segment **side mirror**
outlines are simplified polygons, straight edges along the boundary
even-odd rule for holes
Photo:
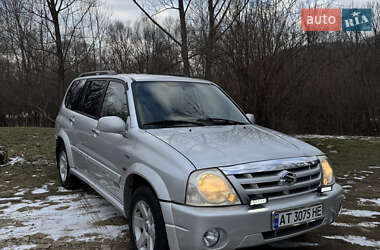
[[[99,119],[97,126],[98,130],[102,132],[111,133],[117,133],[121,134],[126,132],[126,125],[125,121],[120,118],[116,116],[106,116],[108,117],[103,117]]]
[[[246,115],[249,120],[252,124],[255,124],[256,120],[255,122],[255,116],[253,114],[247,113]]]

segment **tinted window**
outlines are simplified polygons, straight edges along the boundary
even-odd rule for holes
[[[78,108],[83,95],[83,92],[86,80],[82,80],[80,81],[75,81],[71,86],[69,91],[68,91],[65,103],[66,107],[73,110],[77,110]]]
[[[80,110],[80,111],[98,119],[101,107],[101,106],[106,89],[107,85],[107,81],[103,80],[93,80],[88,83],[88,85],[84,98],[83,104]]]
[[[127,101],[124,84],[117,82],[110,82],[104,99],[103,106],[101,114],[101,117],[108,116],[117,116],[123,119],[125,119],[127,115],[128,111]]]

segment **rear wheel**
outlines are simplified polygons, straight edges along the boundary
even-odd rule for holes
[[[167,241],[167,238],[165,226],[159,202],[152,190],[145,186],[141,186],[133,193],[129,214],[129,221],[134,249],[143,250],[165,250],[169,249]]]
[[[59,176],[61,183],[62,186],[67,189],[74,189],[78,187],[79,185],[79,181],[76,177],[71,174],[70,170],[70,166],[68,160],[66,151],[64,147],[61,147],[61,148],[58,155],[57,165],[59,173]]]

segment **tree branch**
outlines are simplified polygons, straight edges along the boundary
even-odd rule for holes
[[[177,45],[182,46],[181,42],[180,42],[171,34],[156,21],[152,18],[146,10],[139,4],[138,4],[136,0],[133,0],[133,1],[136,5],[147,17],[149,19],[161,30],[177,44]]]

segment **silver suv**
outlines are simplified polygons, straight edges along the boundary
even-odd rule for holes
[[[138,249],[234,249],[264,244],[292,237],[329,224],[336,220],[344,198],[341,186],[336,184],[332,168],[324,154],[312,146],[296,139],[254,124],[254,115],[246,115],[220,87],[210,81],[180,77],[157,75],[120,74],[108,71],[84,73],[71,83],[56,120],[56,149],[59,174],[63,186],[69,189],[77,187],[79,178],[98,192],[128,218],[133,245]]]

